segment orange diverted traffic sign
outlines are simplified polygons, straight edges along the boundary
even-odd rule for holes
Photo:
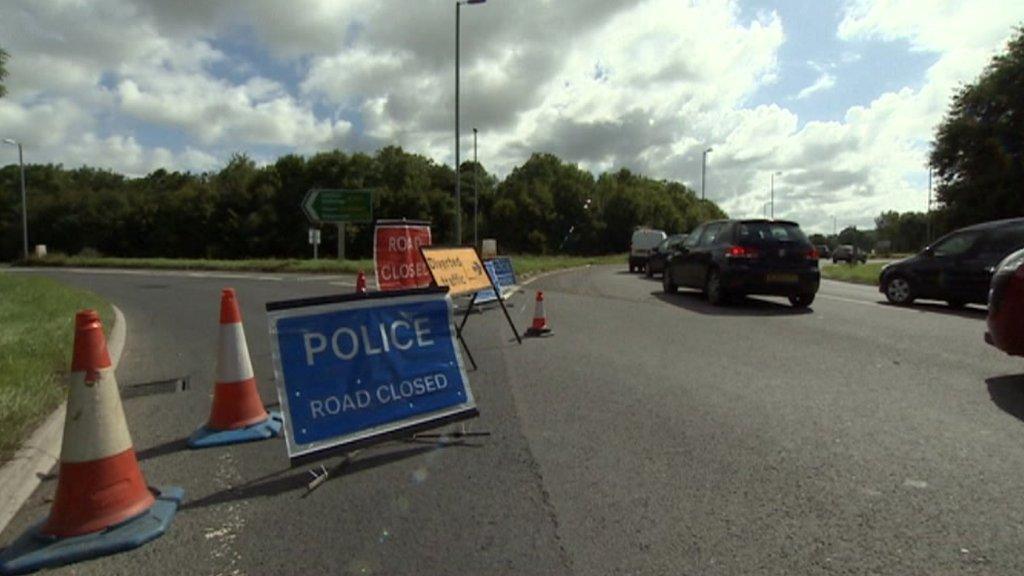
[[[471,247],[434,247],[422,246],[421,251],[424,260],[437,286],[445,286],[449,288],[449,295],[456,296],[470,294],[493,287],[491,280],[475,249]]]

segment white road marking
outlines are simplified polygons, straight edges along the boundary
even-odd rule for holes
[[[817,297],[821,298],[845,302],[859,304],[864,305],[877,306],[881,304],[876,301],[870,301],[848,298],[826,294],[822,294],[819,292]]]

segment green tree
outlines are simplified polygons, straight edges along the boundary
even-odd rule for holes
[[[939,219],[948,227],[958,227],[982,221],[1013,216],[1024,216],[1024,161],[1021,156],[1024,149],[1024,29],[1019,28],[1009,43],[1006,52],[995,57],[976,82],[963,86],[954,97],[947,115],[938,127],[929,162],[938,175],[937,195],[943,213]]]

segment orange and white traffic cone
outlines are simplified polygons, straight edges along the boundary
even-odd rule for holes
[[[365,275],[363,271],[359,271],[357,277],[356,284],[356,288],[355,292],[358,294],[365,294],[367,291],[367,286],[366,279]]]
[[[281,413],[266,411],[259,394],[247,346],[241,315],[234,290],[227,288],[222,291],[215,388],[209,421],[189,437],[188,444],[193,449],[266,439],[279,435],[282,427]]]
[[[551,330],[547,323],[544,305],[543,291],[537,291],[535,303],[535,311],[532,325],[526,331],[527,336],[541,336],[551,334]]]
[[[0,555],[0,574],[22,573],[128,550],[139,546],[162,535],[170,524],[185,493],[178,487],[155,489],[147,486],[140,469],[126,423],[117,385],[98,314],[93,309],[77,313],[67,408],[56,491],[49,518],[27,532]]]

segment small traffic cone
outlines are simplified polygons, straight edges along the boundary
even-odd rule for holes
[[[247,346],[242,320],[234,290],[227,288],[222,291],[216,377],[212,406],[208,422],[191,435],[187,444],[193,449],[266,439],[279,435],[282,427],[282,418],[279,412],[267,412],[260,397]]]
[[[169,526],[185,493],[178,487],[148,488],[140,470],[125,419],[117,385],[98,314],[92,309],[77,313],[65,425],[63,435],[57,487],[49,517],[29,530],[0,554],[0,574],[18,574],[133,549],[162,535]]]
[[[533,321],[531,327],[526,330],[526,335],[536,337],[551,334],[551,330],[547,323],[544,305],[543,291],[536,291],[535,310]]]
[[[357,276],[356,283],[356,288],[355,292],[358,294],[366,294],[367,290],[367,286],[366,279],[365,275],[363,271],[359,271]]]

